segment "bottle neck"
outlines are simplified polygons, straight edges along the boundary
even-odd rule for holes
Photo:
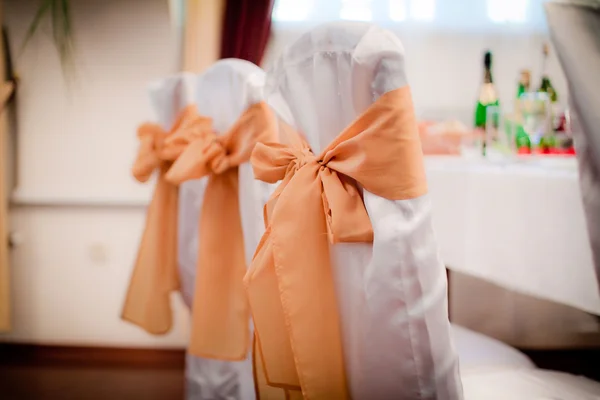
[[[541,74],[543,78],[548,76],[547,71],[547,58],[546,54],[544,54],[542,59],[542,63]]]
[[[541,88],[549,88],[547,87],[551,86],[550,80],[547,75],[543,75],[542,77],[541,84]]]
[[[494,83],[493,82],[492,74],[490,69],[486,68],[484,72],[484,84],[490,83]]]
[[[497,97],[493,83],[492,75],[490,69],[486,68],[484,72],[484,81],[481,87],[479,95],[479,102],[485,105],[492,104],[497,101]]]

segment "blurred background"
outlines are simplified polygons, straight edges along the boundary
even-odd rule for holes
[[[405,47],[407,71],[423,136],[431,151],[427,163],[440,249],[450,271],[450,320],[524,350],[555,369],[561,363],[574,365],[574,372],[592,375],[582,364],[597,356],[600,343],[600,305],[578,185],[577,166],[571,144],[543,146],[543,137],[559,132],[568,139],[569,95],[566,79],[551,43],[542,0],[277,0],[273,1],[117,0],[69,1],[69,48],[57,46],[57,19],[46,13],[28,40],[31,25],[45,0],[3,0],[1,13],[4,30],[4,67],[6,79],[17,87],[4,109],[3,194],[9,205],[5,220],[9,245],[6,266],[0,270],[1,301],[11,316],[0,335],[1,349],[11,344],[120,348],[183,349],[188,342],[189,318],[178,295],[174,297],[176,323],[171,333],[156,338],[119,319],[152,188],[135,182],[129,172],[138,143],[134,133],[139,123],[152,117],[146,89],[149,82],[183,70],[198,72],[223,55],[224,41],[223,27],[250,10],[267,10],[268,41],[264,54],[237,54],[268,68],[285,47],[315,25],[331,20],[353,20],[373,22],[396,33]],[[482,167],[479,156],[484,143],[490,155],[495,148],[500,162]],[[475,154],[467,164],[446,160],[450,156],[466,155]],[[549,271],[576,271],[546,280],[541,278]],[[556,281],[569,282],[569,291],[553,288]],[[515,140],[520,131],[531,142],[524,146]],[[562,351],[558,362],[544,351]],[[254,24],[238,31],[253,36]],[[483,121],[477,118],[478,107],[483,107]],[[489,123],[490,109],[499,122]],[[507,278],[517,274],[523,285]],[[561,156],[542,158],[543,152]]]

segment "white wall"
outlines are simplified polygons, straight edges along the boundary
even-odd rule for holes
[[[177,295],[173,296],[176,314],[175,327],[169,335],[162,337],[154,337],[145,333],[134,325],[121,321],[119,317],[144,218],[144,208],[44,207],[19,207],[13,210],[11,225],[24,236],[23,243],[12,253],[14,330],[9,334],[0,336],[0,340],[37,343],[78,344],[84,345],[181,347],[187,342],[188,316]]]
[[[65,82],[61,73],[49,26],[37,35],[17,61],[17,70],[22,79],[19,89],[18,118],[19,137],[18,196],[25,198],[47,197],[51,194],[68,198],[82,198],[147,199],[148,189],[136,184],[128,173],[136,143],[135,130],[139,122],[152,115],[146,95],[146,86],[150,80],[158,79],[175,70],[177,64],[175,34],[170,25],[168,0],[139,0],[117,1],[87,0],[83,2],[73,1],[76,47],[76,75],[73,81]],[[30,0],[22,1],[6,1],[6,20],[10,34],[13,53],[18,53],[27,26],[39,2]]]
[[[133,325],[120,321],[119,316],[142,228],[151,187],[136,184],[128,173],[137,147],[135,130],[140,121],[153,117],[145,94],[147,82],[177,71],[178,56],[177,35],[170,23],[168,0],[88,0],[72,1],[76,43],[77,80],[70,86],[64,83],[48,25],[15,61],[21,80],[18,96],[18,186],[11,214],[11,229],[22,237],[22,244],[12,251],[12,281],[14,328],[10,334],[0,335],[0,340],[25,342],[99,345],[179,347],[187,343],[187,314],[176,295],[176,325],[171,334],[161,338],[151,337]],[[4,0],[5,22],[8,27],[13,53],[18,53],[24,33],[39,2],[35,0]]]

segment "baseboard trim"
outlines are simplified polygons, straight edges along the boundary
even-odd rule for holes
[[[183,369],[185,364],[185,351],[180,349],[144,349],[72,346],[41,345],[12,343],[0,343],[0,365],[50,365],[55,366],[125,368],[172,368]]]

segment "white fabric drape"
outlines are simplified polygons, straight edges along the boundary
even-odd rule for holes
[[[162,126],[164,130],[170,130],[180,112],[188,105],[193,102],[193,91],[196,78],[194,74],[186,73],[180,73],[151,83],[148,87],[148,93],[150,102],[156,118],[156,122]]]
[[[217,62],[198,78],[194,91],[195,102],[201,115],[213,118],[213,128],[219,133],[225,133],[248,107],[263,100],[263,93],[265,74],[260,68],[247,61],[230,59]],[[244,362],[228,362],[187,356],[186,376],[188,400],[229,399],[251,400],[255,397],[251,359],[250,354]],[[178,230],[178,257],[180,269],[182,291],[186,304],[192,305],[198,254],[198,221],[206,184],[206,178],[183,183],[180,188]],[[262,209],[270,193],[270,186],[254,179],[251,165],[247,163],[239,166],[239,189],[240,213],[244,238],[246,261],[248,266],[264,230]]]
[[[572,94],[570,100],[572,119],[572,127],[579,163],[581,194],[585,209],[590,242],[593,253],[597,283],[600,284],[600,114],[597,110],[600,106],[600,93],[597,85],[592,84],[597,78],[600,67],[600,4],[599,0],[576,1],[572,0],[559,3],[549,2],[546,7],[550,33]]]
[[[444,267],[439,257],[431,223],[431,208],[428,196],[405,201],[390,201],[364,191],[364,201],[373,226],[374,244],[339,244],[332,247],[332,260],[343,333],[343,347],[351,396],[355,399],[461,399],[462,395],[457,356],[451,338],[447,313],[446,278]],[[388,91],[407,85],[403,49],[399,39],[389,32],[368,24],[356,23],[332,23],[316,29],[303,36],[286,50],[275,62],[267,81],[266,95],[269,103],[285,121],[306,135],[314,153],[319,153],[350,123],[378,97]]]

